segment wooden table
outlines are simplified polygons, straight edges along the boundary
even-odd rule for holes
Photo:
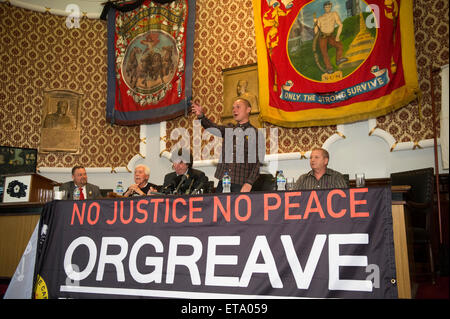
[[[403,200],[392,200],[392,207],[393,229],[394,241],[395,257],[397,278],[398,298],[412,298],[411,285],[410,264],[412,260],[412,254],[409,250],[408,243],[407,218],[406,218],[404,206],[406,202]],[[391,190],[393,194],[393,197],[397,197],[394,195],[405,195],[412,187],[408,185],[401,185],[399,186],[391,186]]]

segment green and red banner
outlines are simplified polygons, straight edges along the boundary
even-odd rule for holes
[[[35,298],[219,298],[223,299],[250,298],[397,298],[397,292],[391,208],[391,192],[389,187],[300,191],[212,194],[193,196],[148,196],[119,199],[72,201],[56,201],[46,204],[41,217],[36,267]]]
[[[405,105],[416,98],[419,93],[415,58],[414,37],[414,28],[412,18],[412,0],[406,0],[271,0],[253,0],[258,61],[260,112],[262,120],[281,126],[294,127],[340,124],[384,115]]]

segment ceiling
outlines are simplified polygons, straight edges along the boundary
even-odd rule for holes
[[[66,16],[72,13],[74,16],[78,11],[81,16],[86,16],[89,18],[99,18],[101,14],[103,7],[102,3],[106,2],[106,0],[38,0],[11,0],[8,2],[12,5],[35,11],[44,12],[48,11],[53,14]]]

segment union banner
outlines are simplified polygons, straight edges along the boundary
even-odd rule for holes
[[[106,118],[112,123],[124,125],[133,125],[154,123],[174,118],[187,112],[191,95],[193,48],[195,13],[195,0],[151,1],[140,1],[140,6],[135,6],[126,10],[120,7],[110,7],[107,12],[108,30],[108,85]]]
[[[414,43],[414,29],[412,17],[412,1],[408,0],[279,0],[253,0],[259,80],[260,115],[262,120],[285,127],[302,127],[341,124],[381,116],[402,107],[419,96]]]

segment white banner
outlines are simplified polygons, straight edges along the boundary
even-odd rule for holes
[[[24,252],[13,276],[6,292],[3,299],[31,299],[32,295],[33,282],[33,278],[35,265],[36,251],[38,236],[39,221],[38,221],[31,237]]]

